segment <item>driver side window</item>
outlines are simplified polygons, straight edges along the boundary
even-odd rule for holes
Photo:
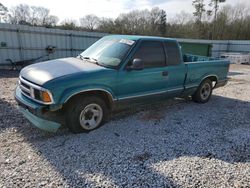
[[[135,53],[132,59],[141,59],[144,64],[144,68],[148,68],[161,67],[166,66],[165,61],[165,54],[162,42],[154,41],[143,41],[140,45],[138,49]]]

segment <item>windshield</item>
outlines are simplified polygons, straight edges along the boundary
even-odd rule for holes
[[[120,39],[108,38],[104,37],[95,43],[87,49],[82,53],[80,55],[81,57],[89,59],[95,59],[98,63],[100,65],[111,67],[115,67],[119,65],[124,57],[128,52],[130,48],[131,48],[135,41],[131,40],[124,39]]]

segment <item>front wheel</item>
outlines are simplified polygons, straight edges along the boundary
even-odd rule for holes
[[[204,103],[208,102],[211,96],[212,92],[212,83],[210,79],[205,79],[200,85],[194,95],[192,95],[192,100],[199,103]]]
[[[73,100],[69,105],[66,110],[66,123],[68,127],[71,131],[75,133],[88,132],[97,128],[101,126],[107,118],[108,116],[108,109],[106,104],[101,98],[93,96],[89,97],[85,96],[87,97],[79,97]]]

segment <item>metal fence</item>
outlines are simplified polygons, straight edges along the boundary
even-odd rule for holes
[[[55,52],[49,55],[49,59],[72,56],[75,56],[84,50],[100,38],[108,34],[105,33],[89,32],[67,30],[53,29],[41,27],[36,27],[20,25],[15,25],[0,23],[0,64],[6,64],[6,59],[11,59],[14,61],[31,59],[46,55],[46,50],[45,50],[47,46],[55,46],[56,48]],[[236,41],[232,40],[224,41],[216,40],[214,41],[208,40],[180,39],[176,40],[183,42],[202,43],[211,44],[213,45],[212,52],[212,56],[217,57],[222,53],[227,52],[250,52],[250,40],[246,41]]]
[[[200,43],[207,44],[211,44],[212,46],[212,56],[215,57],[220,57],[221,54],[227,52],[231,52],[246,53],[250,53],[250,40],[205,40],[187,39],[177,39],[178,41],[183,42]]]
[[[20,25],[15,25],[0,23],[0,64],[4,64],[8,58],[16,61],[36,58],[47,54],[46,47],[51,46],[56,47],[55,52],[49,55],[49,59],[59,58],[62,57],[75,56],[84,50],[100,38],[106,35],[105,33],[87,32],[56,29],[52,29],[40,27],[36,27]]]

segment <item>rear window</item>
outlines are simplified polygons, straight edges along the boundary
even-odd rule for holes
[[[180,63],[180,53],[178,44],[174,41],[168,41],[166,42],[165,43],[166,51],[166,55],[167,57],[166,62],[168,66],[172,65],[176,65]]]

